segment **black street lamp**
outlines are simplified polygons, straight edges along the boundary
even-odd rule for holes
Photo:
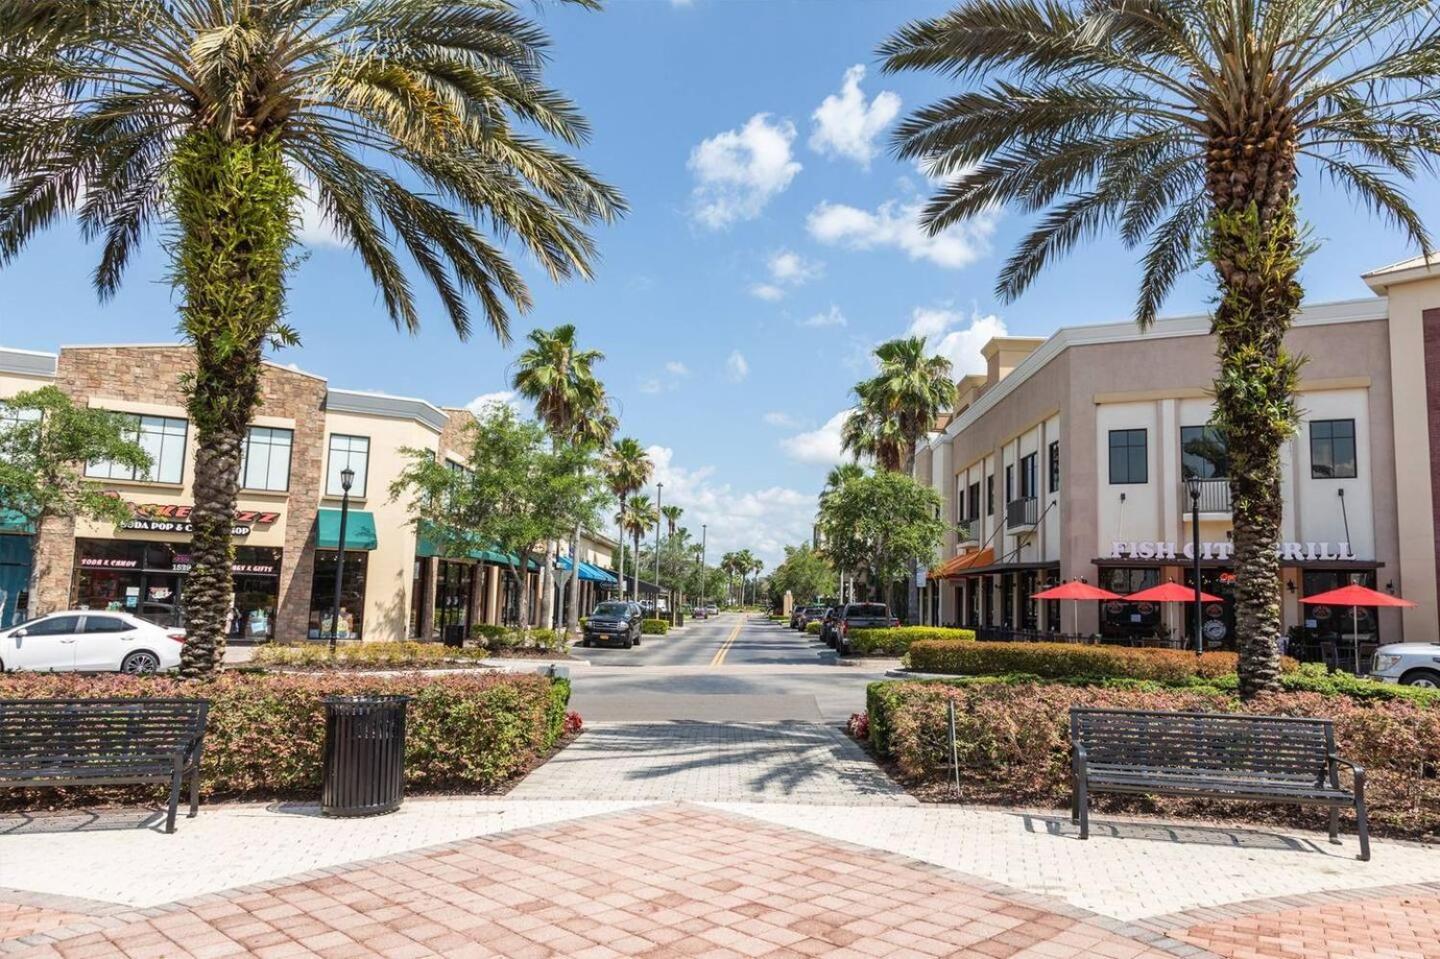
[[[1194,606],[1194,625],[1197,656],[1201,655],[1204,649],[1201,577],[1201,547],[1199,517],[1199,507],[1202,487],[1200,477],[1191,475],[1186,482],[1192,506],[1193,564]]]
[[[664,520],[663,509],[663,482],[657,482],[656,503],[656,513],[657,521],[655,531],[655,583],[656,591],[654,595],[654,609],[653,614],[655,618],[659,618],[660,612],[658,606],[661,569],[660,557],[661,529]]]
[[[332,622],[329,646],[332,656],[336,650],[339,624],[345,556],[346,536],[349,505],[349,495],[355,475],[354,470],[348,466],[341,471],[342,499],[337,548],[337,564],[332,606]]]
[[[702,609],[706,608],[705,600],[706,584],[706,575],[705,564],[707,541],[708,524],[702,524],[702,542],[700,550],[700,604]]]

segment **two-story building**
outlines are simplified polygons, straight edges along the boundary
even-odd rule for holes
[[[1162,319],[1144,332],[1131,323],[1064,327],[1048,338],[1000,337],[984,346],[987,372],[960,380],[955,413],[917,451],[916,476],[940,491],[955,527],[926,583],[922,609],[927,621],[1019,630],[1078,631],[1119,639],[1152,635],[1166,627],[1191,639],[1192,614],[1128,602],[1084,603],[1074,610],[1030,598],[1044,587],[1079,577],[1122,595],[1167,581],[1193,585],[1192,478],[1198,481],[1201,586],[1221,601],[1204,604],[1201,627],[1210,646],[1230,646],[1234,640],[1232,526],[1226,439],[1210,426],[1217,361],[1207,316]],[[1300,423],[1282,455],[1284,620],[1315,640],[1353,631],[1348,611],[1303,605],[1300,599],[1354,581],[1419,602],[1416,610],[1361,615],[1360,633],[1365,641],[1437,638],[1436,479],[1440,462],[1440,268],[1414,259],[1365,275],[1377,297],[1305,306],[1286,344],[1305,359],[1299,390]]]
[[[262,377],[262,402],[246,437],[233,535],[235,603],[229,629],[232,641],[326,639],[332,630],[344,470],[353,472],[346,517],[346,553],[337,632],[341,639],[439,638],[465,633],[474,624],[515,622],[521,589],[531,590],[531,609],[537,608],[539,580],[533,560],[521,584],[498,552],[450,557],[410,519],[408,504],[389,492],[412,451],[424,451],[461,469],[465,462],[463,435],[474,414],[416,399],[333,388],[319,376],[267,362]],[[189,555],[188,514],[193,505],[194,433],[185,409],[180,379],[191,367],[191,351],[182,345],[64,347],[57,355],[0,349],[0,399],[53,383],[79,404],[116,411],[133,419],[134,435],[154,460],[144,475],[114,463],[86,463],[85,473],[131,505],[134,518],[118,527],[86,520],[52,519],[36,532],[12,514],[0,514],[0,622],[10,625],[29,602],[32,613],[64,608],[124,609],[169,625],[180,625]],[[615,580],[604,568],[612,541],[588,533],[581,565],[582,599],[592,600]],[[24,596],[32,564],[39,566],[38,596]],[[585,560],[604,554],[604,565]]]

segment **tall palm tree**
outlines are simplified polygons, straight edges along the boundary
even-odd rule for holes
[[[721,558],[718,568],[727,574],[726,592],[728,601],[733,603],[734,599],[733,588],[733,579],[739,567],[739,554],[734,551],[727,551]]]
[[[683,508],[676,505],[667,505],[661,508],[661,513],[665,520],[667,528],[666,533],[667,537],[675,537],[679,521],[684,512]]]
[[[878,372],[853,387],[859,404],[842,429],[842,446],[854,454],[872,456],[882,469],[908,472],[912,471],[916,444],[932,427],[938,416],[953,408],[956,388],[951,376],[951,362],[944,357],[928,355],[925,336],[891,339],[874,349]]]
[[[1440,159],[1440,26],[1432,0],[1367,0],[1357,3],[1283,0],[965,0],[944,16],[909,23],[881,47],[886,71],[929,70],[972,84],[914,113],[895,132],[896,151],[945,179],[923,213],[922,224],[933,234],[1006,203],[1040,217],[1000,272],[996,294],[1008,301],[1020,295],[1053,258],[1112,228],[1129,247],[1145,246],[1136,321],[1149,326],[1178,277],[1203,261],[1213,269],[1219,293],[1212,321],[1219,356],[1214,423],[1230,438],[1241,695],[1278,688],[1281,579],[1276,549],[1281,521],[1280,452],[1299,418],[1294,397],[1301,360],[1285,351],[1283,340],[1302,299],[1299,271],[1307,246],[1295,199],[1301,166],[1336,182],[1428,253],[1431,240],[1406,195],[1404,182]]]
[[[626,437],[615,442],[609,452],[605,467],[609,480],[611,491],[619,498],[620,552],[619,573],[621,598],[626,595],[625,569],[625,538],[627,531],[624,518],[627,512],[627,499],[647,484],[653,472],[653,465],[645,449],[636,439]],[[634,561],[638,568],[638,546]]]
[[[457,335],[470,335],[472,298],[493,334],[507,340],[510,308],[529,309],[531,292],[491,233],[523,245],[553,279],[589,275],[595,249],[584,228],[622,213],[623,198],[551,143],[577,147],[589,131],[572,102],[542,83],[546,36],[506,0],[478,4],[435,0],[0,0],[0,265],[8,264],[40,229],[75,214],[84,235],[104,244],[93,281],[102,300],[114,294],[134,251],[156,226],[170,233],[171,272],[180,294],[180,330],[195,351],[195,369],[182,380],[196,432],[195,498],[182,673],[194,677],[213,671],[231,604],[231,532],[245,434],[259,403],[264,348],[298,343],[298,333],[283,322],[286,285],[297,259],[290,253],[306,192],[338,238],[357,252],[397,326],[414,333],[421,319],[402,252],[432,285]]]
[[[534,403],[538,418],[545,424],[553,445],[580,445],[594,448],[608,441],[615,421],[602,385],[595,375],[594,366],[605,358],[600,350],[581,350],[576,343],[576,330],[573,324],[563,324],[551,330],[533,330],[528,335],[529,345],[517,359],[511,385],[519,394]],[[578,565],[580,525],[577,519],[571,538],[571,575],[567,621],[567,627],[572,639],[578,635],[579,595]],[[554,621],[553,572],[557,550],[555,541],[546,543],[546,561],[541,571],[541,621],[549,629]]]
[[[841,427],[842,449],[852,455],[857,461],[862,458],[872,460],[881,470],[900,471],[903,461],[903,441],[898,420],[885,407],[883,398],[873,381],[868,379],[856,384],[854,388],[858,401]]]
[[[639,597],[639,563],[641,538],[658,525],[660,517],[653,501],[646,495],[636,495],[631,497],[626,505],[622,506],[620,517],[621,526],[624,532],[633,538],[635,571],[634,576],[636,597]]]

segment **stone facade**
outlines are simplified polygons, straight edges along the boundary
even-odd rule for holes
[[[1436,581],[1437,593],[1440,593],[1440,308],[1426,310],[1422,313],[1427,427],[1431,465],[1431,499],[1433,506],[1432,519],[1437,576]]]

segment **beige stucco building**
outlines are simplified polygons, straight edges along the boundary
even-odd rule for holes
[[[1208,428],[1217,359],[1207,316],[1162,319],[1144,333],[1131,323],[1064,327],[1048,338],[996,338],[984,348],[988,372],[961,380],[957,409],[917,452],[916,477],[938,489],[961,532],[949,535],[922,595],[924,620],[1005,630],[1078,631],[1122,639],[1171,630],[1188,639],[1194,628],[1185,609],[1126,603],[1047,604],[1028,597],[1046,586],[1079,577],[1123,595],[1169,580],[1192,585],[1192,506],[1185,478],[1200,479],[1202,587],[1222,602],[1203,604],[1202,630],[1211,647],[1233,642],[1230,504],[1224,439]],[[1365,275],[1376,297],[1305,306],[1286,342],[1290,351],[1306,356],[1299,393],[1301,424],[1282,454],[1284,619],[1301,643],[1354,634],[1348,612],[1300,604],[1299,599],[1353,580],[1412,599],[1418,609],[1361,615],[1361,642],[1437,639],[1437,484],[1440,431],[1440,268],[1414,259]]]
[[[539,578],[533,560],[521,584],[496,552],[449,557],[410,520],[407,502],[391,497],[390,487],[406,464],[405,450],[428,451],[439,460],[464,467],[464,429],[474,418],[467,409],[439,407],[423,400],[340,389],[309,373],[267,362],[262,377],[262,402],[247,437],[235,523],[235,605],[229,629],[232,641],[327,639],[332,627],[342,498],[342,470],[354,471],[346,513],[346,552],[338,628],[341,639],[457,638],[477,624],[514,622],[521,589],[530,590],[531,610],[538,609]],[[192,364],[188,347],[165,345],[64,347],[57,355],[0,349],[0,399],[53,383],[78,402],[134,416],[138,438],[155,460],[146,476],[106,463],[87,464],[86,474],[132,505],[135,519],[118,527],[87,521],[51,520],[37,533],[14,522],[0,526],[0,620],[9,625],[29,603],[32,614],[68,607],[126,609],[169,624],[179,624],[189,559],[187,516],[193,501],[194,438],[179,383]],[[610,539],[589,533],[581,542],[581,599],[587,609],[607,586]],[[23,594],[30,563],[41,569],[36,597]]]

